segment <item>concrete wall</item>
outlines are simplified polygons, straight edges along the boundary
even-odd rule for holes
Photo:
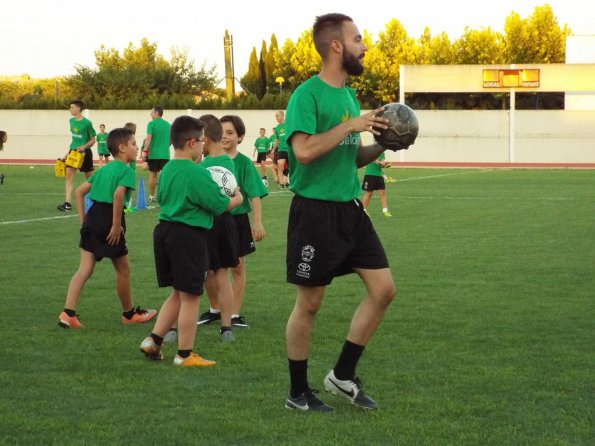
[[[415,145],[408,150],[395,153],[387,151],[387,159],[393,161],[422,162],[483,163],[505,163],[509,161],[509,111],[434,111],[422,110],[417,112],[420,125],[420,133]],[[564,111],[515,111],[515,163],[595,163],[595,111],[580,110]],[[71,115],[68,111],[42,110],[0,110],[0,129],[8,132],[9,140],[0,156],[0,163],[21,160],[42,160],[51,161],[64,155],[70,142],[68,121]],[[265,127],[269,136],[276,123],[273,110],[249,111],[166,110],[164,118],[171,122],[177,116],[188,113],[196,117],[208,113],[220,116],[227,114],[238,114],[244,120],[247,130],[246,138],[238,148],[250,157],[261,126]],[[140,144],[146,133],[146,126],[150,119],[149,111],[125,111],[91,110],[86,112],[97,131],[100,123],[106,124],[108,130],[130,121],[137,123],[137,139]],[[371,134],[363,134],[364,143],[372,141]]]

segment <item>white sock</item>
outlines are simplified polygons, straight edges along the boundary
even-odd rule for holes
[[[238,318],[239,316],[239,314],[232,314],[231,316],[232,320],[234,318]]]
[[[218,314],[220,313],[220,309],[215,309],[211,307],[210,308],[210,313]]]
[[[388,211],[388,208],[382,208],[384,209],[381,211],[386,212]]]

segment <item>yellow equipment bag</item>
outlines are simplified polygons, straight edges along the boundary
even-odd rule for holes
[[[66,166],[78,169],[82,166],[84,159],[85,154],[77,151],[70,151],[66,160]]]
[[[65,173],[66,165],[65,161],[62,159],[57,159],[55,167],[55,173],[56,177],[65,177]]]

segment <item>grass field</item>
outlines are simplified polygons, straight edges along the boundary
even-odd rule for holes
[[[383,218],[377,196],[368,209],[389,256],[399,293],[357,367],[366,389],[378,402],[381,410],[367,414],[323,392],[322,399],[336,407],[331,415],[294,413],[282,407],[288,388],[284,335],[286,321],[294,302],[294,289],[284,281],[284,254],[287,213],[292,194],[273,188],[263,204],[267,237],[248,259],[248,287],[243,312],[252,328],[236,331],[237,343],[221,345],[217,327],[201,327],[197,333],[196,350],[219,364],[211,369],[181,370],[173,367],[174,346],[166,347],[164,363],[149,363],[137,349],[153,326],[122,326],[110,262],[99,262],[77,308],[87,329],[67,332],[56,325],[68,283],[79,263],[78,218],[59,213],[55,206],[63,201],[63,182],[53,176],[52,167],[0,166],[7,179],[0,189],[0,333],[0,444],[145,445],[159,444],[286,445],[595,445],[593,412],[595,392],[595,172],[583,170],[485,170],[393,169],[387,172],[399,180],[386,190],[393,218]],[[322,379],[336,361],[352,314],[365,292],[356,275],[336,279],[328,290],[316,323],[310,360],[310,385],[322,390]],[[156,286],[151,240],[158,210],[149,210],[126,216],[135,304],[159,308],[168,291]]]

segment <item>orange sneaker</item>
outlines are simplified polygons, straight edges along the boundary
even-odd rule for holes
[[[79,328],[86,328],[81,322],[77,314],[71,317],[64,311],[60,313],[58,323],[61,327],[66,328],[70,328],[74,329]]]
[[[192,352],[189,357],[183,358],[178,355],[175,356],[174,361],[174,365],[184,367],[208,367],[213,366],[217,363],[214,361],[206,360],[197,354]]]
[[[133,316],[129,319],[122,315],[121,319],[123,324],[135,324],[147,322],[151,319],[157,314],[157,310],[153,309],[144,309],[140,307],[137,307],[132,310],[134,311]]]
[[[161,352],[161,347],[156,344],[153,339],[149,336],[143,340],[140,346],[140,351],[149,359],[159,361],[164,359],[163,355]]]

